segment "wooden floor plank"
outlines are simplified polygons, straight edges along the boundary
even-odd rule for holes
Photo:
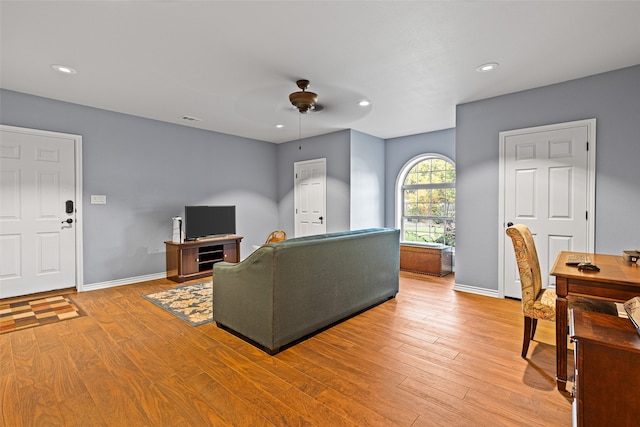
[[[230,424],[236,426],[274,426],[257,412],[252,407],[205,373],[201,373],[195,377],[191,378],[188,383],[207,403],[207,405],[218,413],[224,419]]]
[[[520,302],[453,291],[454,274],[441,278],[401,272],[398,297],[321,332],[272,357],[212,323],[193,327],[141,297],[146,294],[181,285],[162,279],[71,295],[86,313],[84,317],[0,335],[0,425],[14,426],[39,425],[91,426],[147,425],[358,426],[497,426],[528,425],[571,426],[571,398],[555,389],[555,330],[553,322],[540,322],[527,360],[521,358],[522,318]]]
[[[9,334],[0,334],[0,376],[9,375],[16,373],[15,372],[13,356],[13,352],[11,343],[11,339]]]
[[[87,426],[96,427],[105,427],[109,425],[103,416],[89,393],[85,392],[73,396],[58,403],[58,407],[63,421],[62,425],[66,427],[83,427]]]
[[[24,416],[21,411],[17,397],[18,395],[18,389],[16,381],[16,376],[14,372],[5,371],[0,374],[0,425],[7,426],[17,426],[21,424],[21,417]]]

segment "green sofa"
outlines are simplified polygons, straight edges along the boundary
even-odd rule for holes
[[[270,354],[275,354],[284,347],[339,321],[394,297],[399,290],[399,229],[376,228],[296,238],[262,246],[240,263],[235,264],[222,262],[214,264],[213,276],[214,290],[213,294],[214,316],[217,325],[247,340]]]

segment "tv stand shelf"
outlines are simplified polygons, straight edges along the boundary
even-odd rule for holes
[[[178,243],[170,241],[165,241],[166,249],[166,258],[167,278],[177,282],[183,282],[188,280],[206,277],[212,275],[213,267],[215,263],[222,261],[237,263],[240,259],[240,243],[243,237],[235,235],[227,235],[229,236],[218,237]]]

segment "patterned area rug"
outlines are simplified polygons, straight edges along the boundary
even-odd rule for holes
[[[15,302],[0,303],[0,334],[57,322],[64,320],[80,317],[86,315],[75,303],[68,294]]]
[[[146,299],[185,321],[193,326],[198,326],[213,321],[213,285],[211,281],[184,286],[144,295],[141,295]]]

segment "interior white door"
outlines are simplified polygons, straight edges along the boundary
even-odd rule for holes
[[[593,231],[595,152],[595,119],[500,133],[503,170],[501,186],[504,194],[502,210],[504,228],[510,223],[527,225],[533,234],[537,249],[544,287],[553,284],[553,278],[548,274],[558,253],[562,250],[592,252],[594,245]],[[501,239],[503,252],[502,263],[504,296],[521,298],[521,287],[511,241],[502,228]]]
[[[2,126],[0,132],[0,298],[4,298],[77,286],[76,275],[76,161],[75,157],[77,136]]]
[[[297,162],[294,165],[294,173],[295,177],[294,188],[295,228],[295,235],[296,237],[326,233],[326,158]]]

